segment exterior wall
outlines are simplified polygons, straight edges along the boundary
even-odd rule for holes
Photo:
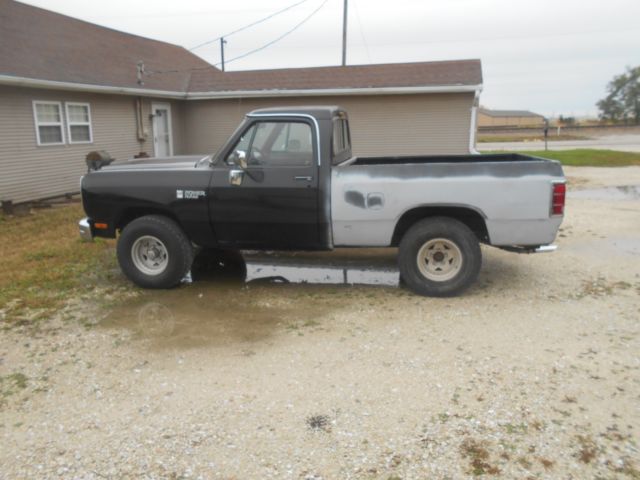
[[[185,154],[215,153],[234,130],[247,112],[259,108],[288,105],[339,105],[348,110],[354,154],[360,156],[426,154],[469,154],[469,144],[472,108],[474,101],[474,93],[454,93],[448,94],[380,95],[372,96],[294,97],[288,98],[209,100],[189,101],[185,102]]]
[[[544,126],[544,117],[518,116],[503,116],[499,117],[487,115],[479,111],[478,118],[479,122],[478,127],[516,127],[520,128],[527,127],[540,127]]]
[[[143,116],[144,126],[148,133],[146,141],[139,142],[137,137],[135,97],[115,95],[90,94],[78,92],[0,86],[0,201],[10,200],[16,203],[75,192],[79,190],[79,177],[86,172],[85,156],[91,150],[105,150],[118,160],[130,158],[142,150],[153,156],[153,136],[149,117],[152,99],[143,99]],[[58,101],[63,103],[69,101],[90,103],[93,142],[89,144],[37,145],[33,108],[33,100]],[[182,102],[170,102],[172,106],[174,153],[181,153],[184,142],[182,111]]]

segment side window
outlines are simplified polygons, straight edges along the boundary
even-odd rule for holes
[[[63,128],[62,104],[60,102],[44,101],[33,101],[34,118],[36,130],[37,145],[41,146],[46,145],[60,145],[65,143]]]
[[[90,107],[88,103],[76,103],[68,102],[65,104],[66,110],[68,135],[69,143],[92,143],[92,133]]]
[[[313,148],[312,131],[309,124],[302,122],[264,122],[255,122],[243,135],[227,158],[227,164],[233,164],[233,156],[238,149],[246,152],[248,165],[274,167],[308,166],[313,164]]]

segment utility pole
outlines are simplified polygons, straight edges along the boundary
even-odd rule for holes
[[[348,0],[344,0],[343,15],[343,27],[342,50],[342,66],[346,66],[346,59],[347,37],[347,27],[348,5]]]
[[[227,43],[225,39],[222,37],[220,39],[221,60],[221,69],[224,73],[225,69],[225,65],[224,50],[224,44],[226,44]]]

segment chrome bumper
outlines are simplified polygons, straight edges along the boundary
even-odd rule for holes
[[[539,253],[548,253],[553,252],[557,250],[557,245],[543,245],[537,247],[515,246],[499,246],[500,249],[511,252],[524,254]]]
[[[80,220],[78,224],[80,237],[84,241],[93,241],[93,236],[90,223],[88,218],[83,218],[85,219]]]
[[[544,245],[537,248],[532,252],[535,253],[548,253],[553,252],[557,250],[557,245]]]

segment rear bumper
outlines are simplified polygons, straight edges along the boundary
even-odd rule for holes
[[[79,233],[82,240],[88,242],[93,240],[92,228],[88,218],[84,218],[79,221],[78,225],[79,229]]]
[[[532,246],[498,246],[497,248],[507,251],[517,253],[524,253],[528,254],[535,253],[549,253],[554,252],[558,249],[557,245],[549,244],[550,245]]]

